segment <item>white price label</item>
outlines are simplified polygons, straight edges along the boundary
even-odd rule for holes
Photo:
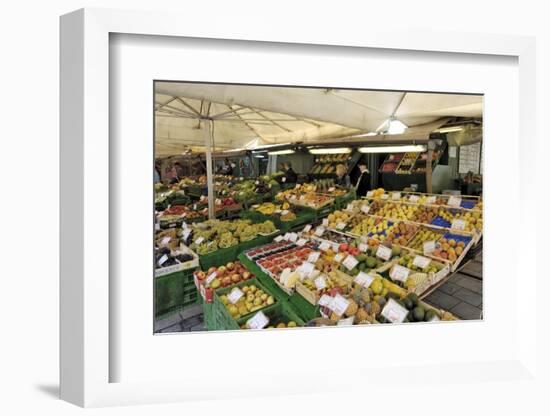
[[[364,287],[368,288],[374,280],[374,276],[368,274],[364,272],[361,272],[355,276],[354,281],[357,284],[362,287]]]
[[[426,204],[435,204],[436,202],[436,197],[434,196],[430,196],[426,198]]]
[[[290,232],[289,234],[288,232],[284,234],[283,238],[285,241],[289,241],[290,236]]]
[[[447,205],[454,207],[460,207],[461,203],[461,198],[459,197],[454,196],[450,196],[447,202]]]
[[[383,200],[387,200],[389,197],[389,195],[388,194],[384,194],[379,197]]]
[[[284,237],[283,239],[283,236],[280,235],[274,238],[275,243],[276,242],[280,242],[283,241]]]
[[[376,254],[376,256],[386,261],[390,259],[392,255],[392,250],[389,248],[381,244],[378,247]]]
[[[358,249],[362,252],[367,252],[368,250],[368,245],[364,243],[360,243]]]
[[[350,255],[348,255],[344,260],[342,263],[347,269],[351,271],[359,262],[358,261],[354,256]]]
[[[279,212],[281,213],[280,214],[283,216],[288,214],[290,212],[287,210],[283,210]]]
[[[338,263],[340,263],[343,259],[344,255],[340,253],[339,253],[334,257],[334,261]]]
[[[183,230],[188,229],[188,226],[186,222],[184,220],[182,223],[182,228]]]
[[[325,230],[326,229],[322,226],[318,226],[315,231],[315,235],[319,237],[321,237],[323,234]]]
[[[161,230],[160,229],[160,225],[157,221],[155,224],[155,231]]]
[[[393,192],[392,195],[392,200],[400,200],[401,198],[401,193],[399,192]]]
[[[298,189],[302,186],[300,184],[296,184],[295,187],[295,189]]]
[[[354,208],[352,203],[348,203],[347,207],[346,208],[347,211],[353,211],[353,207]]]
[[[336,254],[339,250],[339,244],[337,243],[332,243],[332,249]]]
[[[290,233],[289,236],[289,240],[292,242],[296,242],[298,238],[298,237],[297,233]]]
[[[309,254],[308,259],[307,261],[311,263],[316,263],[319,258],[321,254],[320,252],[313,252]]]
[[[310,275],[313,272],[314,268],[314,264],[307,262],[305,262],[296,270],[306,276]]]
[[[302,238],[300,238],[300,239],[296,241],[296,245],[300,246],[300,247],[305,245],[307,242],[307,240]]]
[[[280,209],[276,209],[275,208],[274,213],[278,214],[282,212]]]
[[[432,240],[431,241],[427,241],[423,243],[423,253],[424,255],[428,255],[432,253],[435,249],[435,246],[436,242]]]
[[[321,275],[314,280],[315,285],[317,289],[317,290],[321,290],[327,287],[325,277],[322,275]]]
[[[160,244],[163,245],[165,245],[169,243],[171,239],[171,237],[165,237],[161,240]]]
[[[366,195],[367,198],[369,198],[373,197],[374,193],[374,191],[368,191]]]
[[[370,206],[368,205],[363,205],[361,206],[361,210],[364,214],[368,214],[370,210]]]
[[[251,329],[263,329],[269,322],[269,320],[262,311],[259,311],[251,318],[246,322],[247,327]]]
[[[187,228],[183,231],[183,238],[184,242],[188,238],[192,231],[191,229]]]
[[[394,265],[391,270],[390,273],[390,277],[394,280],[405,282],[408,276],[409,276],[410,270],[407,268],[400,265]]]
[[[417,203],[419,199],[419,196],[417,195],[411,195],[409,198],[409,202],[413,203]]]
[[[393,323],[400,323],[404,321],[408,314],[408,310],[395,301],[394,299],[390,298],[382,310],[381,315],[385,317],[389,321]]]
[[[319,249],[323,251],[327,251],[331,248],[331,244],[330,243],[325,241],[320,244]]]
[[[203,241],[204,243],[204,237],[200,236],[202,237],[198,237],[195,241],[195,244],[200,245]]]
[[[346,227],[346,223],[342,222],[338,222],[336,226],[336,227],[338,230],[342,230]]]
[[[311,224],[309,224],[305,226],[302,232],[306,233],[310,231],[312,227]]]
[[[217,276],[217,272],[215,271],[208,275],[207,278],[205,280],[206,285],[209,285]]]
[[[458,219],[454,219],[452,222],[451,227],[452,229],[459,230],[464,230],[466,225],[466,223],[464,220]]]
[[[333,297],[325,294],[323,294],[319,300],[318,303],[321,307],[322,306],[328,307],[333,300]]]
[[[349,301],[345,298],[339,294],[336,294],[331,302],[328,306],[328,308],[335,312],[336,314],[340,316],[344,314],[349,305]]]
[[[230,302],[230,303],[234,304],[238,302],[239,300],[244,294],[237,286],[236,288],[235,288],[231,291],[227,297]]]
[[[323,218],[322,224],[324,227],[328,227],[329,223],[328,219],[326,217],[324,220]]]
[[[159,266],[163,266],[161,265],[163,264],[168,260],[168,256],[165,254],[159,259],[158,264]]]
[[[428,258],[422,256],[416,255],[413,261],[413,265],[421,269],[426,269],[424,268],[428,267],[431,262],[432,261]]]
[[[328,190],[329,193],[334,191],[335,189],[335,187],[329,187]]]
[[[281,179],[281,180],[284,184],[286,181],[286,177],[283,176]]]

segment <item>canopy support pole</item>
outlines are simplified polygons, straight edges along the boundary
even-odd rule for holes
[[[426,192],[430,194],[432,193],[432,171],[433,149],[433,142],[428,141],[428,150],[426,164],[426,169],[425,173],[426,177]]]
[[[205,138],[206,160],[207,185],[208,199],[208,219],[215,219],[214,186],[213,168],[212,157],[212,145],[213,137],[212,120],[205,120],[204,127],[205,125]]]

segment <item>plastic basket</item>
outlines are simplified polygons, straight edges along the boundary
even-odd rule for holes
[[[286,323],[293,321],[300,327],[304,326],[305,324],[304,320],[298,315],[297,311],[293,308],[291,304],[287,302],[279,302],[266,308],[262,309],[262,312],[269,318],[269,322],[268,326],[275,325],[282,320]],[[236,321],[239,328],[246,324],[246,323],[250,317],[240,318]]]
[[[184,270],[155,278],[154,282],[155,316],[158,317],[196,303],[198,298],[198,293],[194,284],[193,273],[197,268]]]

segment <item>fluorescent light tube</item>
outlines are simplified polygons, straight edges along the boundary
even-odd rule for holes
[[[441,128],[436,131],[439,133],[447,133],[461,131],[465,128],[462,126],[455,126],[453,127],[447,127]]]
[[[401,146],[397,145],[395,146],[361,147],[357,150],[362,153],[395,153],[416,152],[423,152],[427,150],[427,146],[423,145],[403,145]]]
[[[312,154],[336,154],[351,153],[351,149],[346,147],[347,148],[314,148],[308,150]]]
[[[287,150],[283,150],[268,152],[268,155],[282,155],[291,154],[295,153],[295,151],[291,149],[285,149]]]

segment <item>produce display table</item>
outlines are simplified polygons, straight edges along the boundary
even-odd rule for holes
[[[184,270],[155,278],[154,283],[155,311],[155,317],[158,319],[179,310],[191,305],[197,303],[199,296],[193,280],[193,272],[198,268],[193,268]]]
[[[277,228],[284,232],[286,232],[297,227],[310,223],[316,220],[316,216],[314,211],[309,209],[299,209],[296,213],[296,219],[289,221],[282,221],[278,215],[266,215],[252,209],[241,212],[241,218],[250,220],[257,223],[269,220],[273,222]]]

